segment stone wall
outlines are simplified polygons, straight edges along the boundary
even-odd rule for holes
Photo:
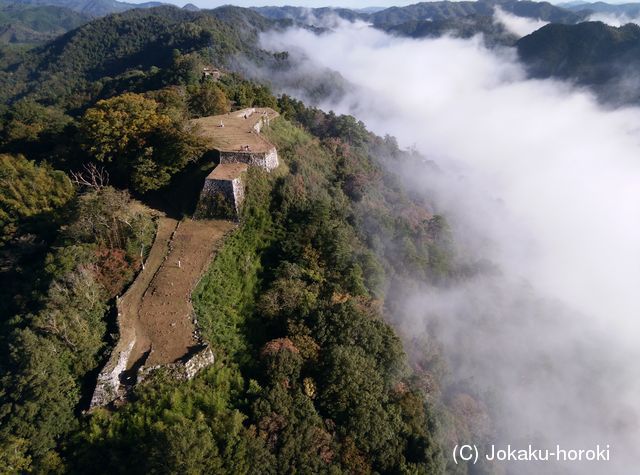
[[[133,339],[124,350],[119,352],[115,351],[105,367],[99,374],[95,390],[92,397],[90,405],[90,409],[107,405],[111,403],[123,395],[121,388],[120,375],[125,371],[130,354],[135,344],[135,339]]]
[[[176,367],[179,371],[178,377],[185,380],[191,380],[203,369],[214,364],[215,360],[213,352],[209,346],[207,346],[193,355],[186,361],[180,365],[176,365]]]
[[[244,163],[250,166],[257,166],[270,171],[278,167],[278,157],[276,148],[274,147],[267,152],[252,152],[230,151],[220,151],[220,164],[229,163]]]
[[[202,370],[214,364],[215,360],[214,353],[208,345],[206,345],[185,359],[181,361],[162,366],[142,367],[138,375],[138,383],[142,382],[150,376],[154,372],[162,368],[168,369],[172,376],[177,379],[186,381],[192,379]]]
[[[198,219],[219,218],[234,219],[238,219],[245,192],[245,186],[242,177],[231,179],[215,179],[207,178],[202,189],[194,217]]]
[[[241,118],[246,115],[250,116],[255,113],[255,109],[256,108],[252,107],[251,108],[247,108],[239,110],[234,112],[230,112],[230,115],[240,118]]]
[[[123,395],[124,389],[121,383],[120,376],[126,369],[129,358],[136,342],[135,332],[130,331],[126,331],[121,323],[123,312],[122,303],[125,298],[133,286],[121,297],[116,297],[116,303],[117,317],[116,322],[119,334],[119,339],[103,369],[99,373],[96,386],[90,404],[90,409],[107,405],[111,403]]]
[[[266,115],[264,115],[260,117],[260,119],[254,124],[253,129],[256,133],[260,133],[262,129],[266,124],[267,128],[270,124],[270,120],[272,120]]]
[[[274,147],[270,150],[269,150],[265,156],[265,164],[268,171],[272,170],[278,167],[279,164],[278,159],[277,149]]]

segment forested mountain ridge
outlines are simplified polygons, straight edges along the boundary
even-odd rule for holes
[[[123,2],[116,0],[11,0],[11,3],[36,6],[54,6],[66,8],[73,11],[93,18],[108,15],[114,13],[120,13],[130,9],[143,8],[149,8],[159,6],[163,4],[162,2],[147,2],[138,4]]]
[[[558,6],[582,14],[587,13],[585,12],[596,13],[625,14],[629,16],[637,16],[640,12],[640,4],[636,3],[623,3],[619,4],[615,3],[595,2],[581,2],[573,4],[562,4]]]
[[[101,18],[70,32],[43,46],[30,51],[0,69],[0,97],[4,103],[27,97],[49,104],[82,104],[89,98],[99,97],[119,88],[149,87],[173,80],[166,78],[165,74],[180,74],[180,63],[190,62],[189,53],[204,51],[208,61],[222,66],[233,56],[241,53],[252,57],[259,53],[255,45],[258,32],[271,23],[251,10],[225,7],[210,11],[191,12],[168,6],[145,10],[132,10],[124,13]]]
[[[293,20],[299,22],[306,22],[310,23],[336,16],[349,21],[361,20],[365,20],[369,18],[369,14],[344,8],[328,7],[310,8],[290,6],[265,6],[263,7],[251,7],[252,10],[268,18],[276,20]]]
[[[553,77],[570,80],[579,84],[593,87],[604,99],[618,103],[637,102],[640,98],[640,86],[635,78],[640,67],[640,26],[631,23],[618,28],[599,22],[586,22],[575,25],[549,24],[516,42],[519,57],[527,66],[530,74],[535,77]]]
[[[437,20],[414,20],[396,25],[385,25],[382,29],[387,32],[395,35],[416,38],[437,38],[448,34],[460,38],[470,38],[475,36],[481,34],[485,43],[489,46],[498,45],[504,45],[511,46],[517,41],[518,37],[514,34],[508,31],[504,25],[495,21],[493,17],[489,16],[469,16],[464,18],[447,19]]]
[[[518,37],[495,18],[496,7],[518,17],[564,24],[574,24],[583,20],[587,14],[583,12],[575,12],[544,2],[506,0],[502,1],[482,0],[455,2],[443,1],[419,3],[401,7],[392,7],[377,10],[371,13],[335,8],[271,7],[254,7],[253,10],[268,18],[276,20],[287,20],[300,25],[323,28],[332,27],[337,17],[347,21],[359,20],[371,23],[374,27],[395,35],[415,38],[428,37],[440,37],[447,34],[462,38],[468,38],[481,34],[486,44],[492,47],[496,45],[513,46]]]
[[[391,7],[370,13],[337,8],[272,7],[256,7],[252,9],[271,19],[289,19],[304,23],[312,24],[336,17],[351,21],[358,19],[368,21],[380,28],[386,28],[412,22],[429,20],[434,21],[448,21],[457,20],[473,17],[492,17],[496,6],[514,15],[524,17],[559,23],[575,23],[584,18],[581,14],[544,2],[506,0],[502,1],[483,0],[454,2],[446,1],[423,2],[401,7]]]
[[[519,16],[538,19],[560,23],[574,23],[580,20],[580,16],[574,13],[546,2],[520,1],[504,1],[494,2],[490,1],[460,2],[445,2],[427,2],[401,7],[394,7],[372,14],[370,18],[374,25],[397,25],[407,21],[431,19],[436,20],[441,20],[464,17],[473,15],[486,16],[493,16],[494,7],[498,6],[505,11]]]
[[[126,12],[93,21],[19,57],[3,67],[2,90],[6,104],[0,115],[0,303],[2,310],[0,336],[0,465],[10,472],[103,473],[275,473],[298,472],[364,473],[385,472],[440,473],[444,468],[443,450],[479,425],[466,419],[465,408],[474,401],[470,388],[446,388],[438,354],[415,347],[410,365],[398,337],[387,321],[394,304],[388,288],[410,288],[413,281],[436,286],[464,271],[458,265],[445,218],[433,214],[428,203],[408,194],[380,160],[421,160],[399,148],[393,139],[374,136],[352,117],[314,110],[286,96],[274,97],[267,88],[224,69],[218,81],[203,76],[204,66],[225,66],[237,53],[269,62],[275,58],[257,47],[257,32],[274,24],[251,10],[227,7],[208,12],[190,12],[171,7]],[[188,119],[251,106],[273,107],[282,115],[265,133],[276,146],[283,164],[274,174],[251,171],[239,230],[227,239],[192,297],[200,332],[216,353],[216,363],[190,382],[179,382],[161,370],[137,386],[126,406],[84,414],[98,372],[113,347],[114,304],[142,266],[154,236],[157,213],[190,217],[203,179],[215,164],[188,126]],[[445,392],[467,402],[448,407]]]
[[[8,43],[41,43],[52,39],[59,35],[77,27],[89,21],[89,17],[62,7],[48,6],[32,6],[17,4],[8,4],[0,3],[0,41]]]

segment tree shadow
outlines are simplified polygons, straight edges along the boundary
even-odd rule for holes
[[[127,393],[134,387],[137,382],[139,370],[143,367],[147,360],[151,352],[151,348],[150,348],[142,354],[134,363],[130,368],[122,372],[119,377],[121,383],[126,389]]]
[[[186,216],[192,216],[195,211],[205,179],[208,175],[219,162],[219,153],[215,151],[208,151],[198,162],[189,164],[182,170],[173,176],[169,184],[161,189],[135,197],[150,207],[162,211],[169,217],[179,220]]]

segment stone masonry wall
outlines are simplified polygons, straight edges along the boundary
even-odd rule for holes
[[[244,181],[240,177],[232,180],[212,179],[207,178],[201,192],[199,201],[195,213],[195,217],[199,219],[216,218],[238,219],[240,210],[244,197],[245,190]]]
[[[123,314],[122,303],[133,287],[132,285],[123,296],[116,298],[116,305],[117,317],[116,322],[120,336],[117,343],[106,364],[99,374],[96,386],[90,404],[90,409],[107,405],[111,403],[123,395],[123,387],[120,380],[120,376],[126,369],[129,358],[136,342],[135,333],[127,330],[123,331],[122,318]]]
[[[111,403],[122,395],[120,377],[121,373],[125,371],[130,354],[135,344],[135,339],[133,339],[124,350],[119,353],[115,353],[103,370],[99,374],[96,387],[90,403],[90,408],[100,407]]]
[[[154,372],[161,368],[167,368],[172,375],[177,379],[182,380],[191,380],[202,370],[214,364],[215,358],[213,351],[208,345],[206,345],[186,359],[182,361],[162,366],[145,367],[141,368],[138,377],[138,383],[142,382],[150,376]]]
[[[269,171],[270,171],[278,167],[278,157],[276,148],[274,147],[267,152],[259,153],[260,152],[220,151],[220,164],[231,163],[244,163],[253,166],[261,167]]]

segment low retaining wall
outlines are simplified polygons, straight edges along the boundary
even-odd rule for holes
[[[134,337],[130,342],[126,348],[118,354],[115,350],[114,353],[103,370],[99,374],[95,390],[90,403],[90,409],[107,405],[114,401],[123,395],[121,388],[120,376],[126,369],[128,360],[136,341]]]
[[[220,151],[220,164],[231,163],[244,163],[251,166],[258,166],[270,171],[278,167],[278,156],[276,148],[274,147],[266,152],[255,152],[233,151]]]
[[[264,125],[269,126],[270,124],[270,120],[268,116],[262,116],[256,123],[253,127],[253,129],[256,133],[260,133]]]
[[[141,367],[138,376],[138,384],[148,377],[154,372],[160,369],[164,368],[168,369],[172,376],[179,380],[187,381],[192,379],[202,370],[214,364],[215,360],[214,354],[210,347],[207,345],[190,356],[183,361],[178,362],[166,365],[162,365],[150,367]]]

